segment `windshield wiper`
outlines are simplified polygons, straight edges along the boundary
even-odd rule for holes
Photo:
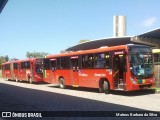
[[[147,68],[147,65],[144,58],[140,58],[140,57],[139,53],[136,53],[136,56],[138,60],[141,64],[142,65],[144,66],[144,69]]]
[[[144,62],[140,57],[139,53],[136,53],[136,56],[139,62],[144,64]]]

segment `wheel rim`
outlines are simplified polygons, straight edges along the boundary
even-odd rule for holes
[[[62,79],[61,81],[60,79],[60,87],[63,88],[64,86]]]
[[[64,79],[62,77],[59,81],[59,87],[61,88],[65,88],[65,86]]]
[[[103,88],[104,90],[108,90],[109,86],[108,87],[108,82],[104,81]]]

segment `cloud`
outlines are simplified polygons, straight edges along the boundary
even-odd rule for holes
[[[143,21],[143,26],[147,27],[151,27],[152,26],[156,23],[157,19],[156,17],[151,17]]]

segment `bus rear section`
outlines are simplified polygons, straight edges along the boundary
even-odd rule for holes
[[[98,88],[100,92],[106,92],[106,93],[110,90],[115,90],[130,91],[144,89],[152,87],[155,83],[153,73],[153,57],[150,48],[146,46],[132,45],[123,45],[119,46],[116,46],[89,50],[85,50],[80,52],[73,52],[54,55],[50,55],[46,56],[47,65],[45,72],[45,78],[46,82],[56,84],[63,88],[66,86],[81,87]]]
[[[2,76],[4,79],[11,80],[12,79],[11,68],[11,62],[5,62],[7,63],[2,63]]]

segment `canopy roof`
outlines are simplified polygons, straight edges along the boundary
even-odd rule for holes
[[[3,9],[8,1],[9,0],[0,0],[0,13],[1,13]]]
[[[160,28],[154,30],[144,33],[143,33],[137,36],[142,37],[151,38],[156,39],[160,39]]]
[[[106,38],[90,41],[75,45],[65,50],[70,51],[85,50],[89,49],[93,49],[105,46],[113,46],[129,44],[139,44],[146,45],[156,48],[160,48],[160,29],[155,29],[157,30],[154,30],[144,33],[141,34],[136,36],[130,36],[110,38]]]

